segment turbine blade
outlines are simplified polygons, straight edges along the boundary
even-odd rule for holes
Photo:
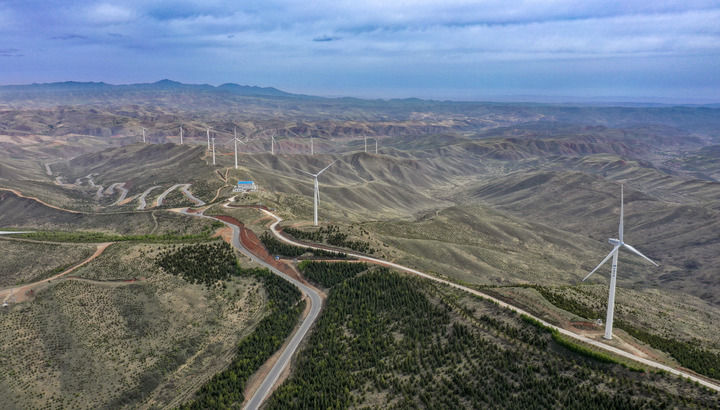
[[[318,176],[333,165],[333,164],[338,161],[336,160],[334,161],[330,164],[324,168],[316,174]]]
[[[294,169],[301,172],[311,176],[315,177],[316,175],[306,171],[302,170],[298,168],[293,167],[293,169]]]
[[[656,266],[660,266],[658,264],[653,261],[649,258],[644,255],[635,248],[628,244],[624,243],[623,245],[629,250],[639,256]]]
[[[600,264],[595,267],[588,275],[581,280],[584,281],[587,279],[605,263],[612,257],[613,253],[617,251],[618,250],[618,246],[617,246],[613,248],[613,249],[600,263]]]
[[[624,214],[624,201],[623,186],[621,183],[621,202],[620,213],[619,234],[619,238],[618,238],[621,243],[623,242],[623,234],[624,228],[623,224]]]

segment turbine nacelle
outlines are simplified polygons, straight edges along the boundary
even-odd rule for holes
[[[608,240],[609,244],[613,245],[614,246],[618,246],[618,247],[623,245],[623,241],[622,243],[619,239],[613,238],[609,238]]]

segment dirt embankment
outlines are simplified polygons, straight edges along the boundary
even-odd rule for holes
[[[238,226],[240,233],[239,239],[241,243],[246,249],[257,257],[286,274],[304,283],[310,285],[288,262],[277,260],[269,253],[255,233],[251,230],[245,227],[243,223],[233,217],[224,215],[218,215],[214,217],[228,223]]]

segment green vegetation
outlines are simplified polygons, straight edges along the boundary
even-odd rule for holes
[[[358,252],[371,254],[375,252],[375,249],[371,248],[370,243],[365,241],[353,240],[348,240],[348,234],[341,232],[339,227],[334,225],[329,225],[326,227],[321,227],[317,230],[313,231],[305,231],[289,227],[282,230],[297,239],[310,241],[318,243],[324,243],[335,246],[354,250]]]
[[[20,238],[54,242],[76,242],[85,243],[108,242],[133,241],[140,242],[183,242],[209,240],[211,233],[207,230],[199,234],[190,234],[180,235],[168,233],[156,235],[152,234],[136,235],[119,235],[100,232],[86,232],[78,231],[74,232],[66,231],[42,231],[13,235]]]
[[[260,279],[263,283],[266,290],[271,311],[266,317],[262,319],[252,334],[245,338],[239,343],[236,355],[229,367],[216,375],[201,387],[194,400],[181,406],[182,409],[230,408],[238,405],[244,401],[243,393],[248,378],[275,352],[279,349],[296,324],[300,315],[304,309],[305,301],[300,302],[300,292],[290,283],[264,269],[249,269],[238,271],[242,275],[251,275]]]
[[[328,251],[309,248],[304,248],[288,244],[280,241],[266,231],[260,237],[260,239],[271,255],[279,255],[287,257],[297,257],[307,253],[309,253],[316,257],[347,258],[347,255],[344,253]]]
[[[173,246],[163,249],[156,258],[157,264],[167,272],[172,274],[181,276],[186,280],[192,283],[202,283],[208,286],[215,285],[218,281],[227,280],[238,273],[239,268],[236,255],[232,247],[224,241],[210,244],[197,244],[179,247]]]
[[[696,343],[657,335],[635,327],[617,317],[614,322],[615,327],[623,329],[637,339],[646,343],[652,347],[668,353],[683,366],[702,374],[720,380],[720,354],[703,349]],[[544,298],[557,307],[585,318],[603,317],[603,312],[591,308],[576,300],[568,298],[557,292],[553,292],[550,288],[539,286],[530,286],[542,294]]]
[[[365,263],[343,262],[319,262],[306,260],[299,263],[298,267],[301,272],[306,278],[327,288],[331,287],[368,269],[368,265]]]
[[[637,373],[615,364],[589,359],[587,352],[562,348],[549,332],[496,305],[420,279],[401,275],[383,268],[343,280],[331,289],[327,304],[305,349],[299,356],[296,371],[270,398],[268,405],[270,409],[371,407],[376,408],[625,408],[707,406],[716,403],[716,396],[693,385],[662,374]],[[671,390],[660,388],[665,383],[674,383]],[[526,335],[516,338],[508,334]]]

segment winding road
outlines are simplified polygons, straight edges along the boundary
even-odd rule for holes
[[[289,342],[260,385],[243,408],[251,410],[258,409],[274,388],[282,373],[289,365],[291,359],[297,350],[300,344],[319,315],[322,305],[322,298],[319,292],[283,272],[259,258],[244,247],[240,241],[240,227],[217,218],[185,210],[179,211],[185,215],[212,219],[223,223],[232,229],[232,245],[250,259],[295,285],[310,301],[310,311],[292,337]]]
[[[714,383],[690,373],[638,356],[602,342],[568,330],[549,323],[520,308],[514,306],[477,290],[448,281],[399,264],[359,254],[342,251],[348,255],[358,259],[404,271],[472,294],[479,297],[489,300],[518,313],[531,317],[546,326],[556,330],[562,334],[580,341],[654,368],[691,380],[720,393],[720,385]],[[282,220],[280,217],[266,209],[259,209],[276,220],[270,225],[271,231],[275,237],[284,242],[291,245],[322,250],[327,250],[332,248],[298,242],[284,236],[277,227]]]
[[[153,186],[144,191],[141,195],[138,200],[139,202],[138,210],[144,210],[147,206],[146,202],[146,198],[149,193],[153,190],[161,187],[159,186]]]

